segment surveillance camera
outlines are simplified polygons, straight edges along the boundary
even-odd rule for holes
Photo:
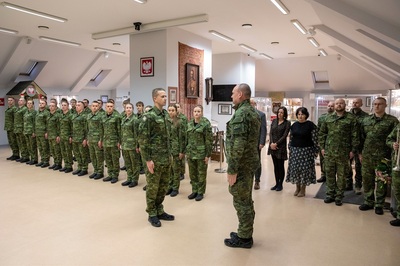
[[[247,54],[247,56],[250,56],[250,54]]]
[[[133,24],[135,28],[136,31],[140,31],[142,23],[140,22],[134,22]]]

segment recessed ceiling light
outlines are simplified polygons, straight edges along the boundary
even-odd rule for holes
[[[100,51],[112,53],[117,54],[123,55],[126,53],[124,52],[119,51],[103,48],[99,47],[95,47],[94,49]]]
[[[296,53],[292,52],[287,53],[290,55],[294,55]]]
[[[0,5],[1,5],[7,8],[25,13],[37,16],[48,19],[60,22],[67,22],[67,19],[49,14],[38,11],[24,7],[12,4],[6,2],[2,2]]]
[[[147,0],[133,0],[136,2],[140,4],[144,4],[147,3]]]
[[[328,55],[324,49],[319,49],[320,54],[324,56],[327,56]]]
[[[242,24],[242,28],[247,29],[252,28],[252,24],[246,23],[247,24]]]
[[[79,46],[82,44],[73,42],[57,39],[43,36],[39,36],[39,39],[47,41],[52,42],[63,44],[69,45],[72,46]]]
[[[18,34],[18,31],[13,30],[4,28],[0,28],[0,32],[8,33],[13,34]]]
[[[209,33],[222,39],[229,42],[233,42],[235,40],[225,35],[214,30],[210,30]]]
[[[122,44],[119,43],[113,43],[113,45],[118,46]]]
[[[280,11],[285,15],[289,14],[290,12],[282,2],[278,0],[271,0],[271,1],[279,10]]]
[[[259,55],[268,59],[270,60],[274,59],[270,56],[268,56],[268,55],[264,53],[260,53]]]
[[[280,43],[278,42],[271,42],[271,45],[278,45]]]
[[[312,37],[309,37],[307,38],[309,41],[313,46],[318,47],[320,46],[318,42]]]
[[[249,51],[253,52],[257,52],[257,50],[245,44],[239,44],[239,46]]]
[[[50,27],[46,26],[40,25],[42,26],[38,26],[39,29],[44,30],[48,30],[49,28]]]
[[[291,23],[303,34],[307,34],[307,31],[305,27],[296,19],[292,20],[291,19]]]

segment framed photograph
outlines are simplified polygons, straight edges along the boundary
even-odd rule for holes
[[[178,98],[177,91],[177,87],[168,87],[168,100],[169,104],[176,104],[178,101],[177,96]]]
[[[140,76],[143,77],[149,77],[154,76],[154,57],[143,57],[145,58],[140,58]]]
[[[366,97],[366,107],[371,107],[372,101],[372,97]]]
[[[188,98],[198,98],[199,96],[199,66],[194,64],[186,63],[185,68],[185,75],[186,79],[185,80],[186,88],[185,86],[186,96]]]
[[[107,103],[108,101],[108,95],[101,95],[100,98],[101,99],[103,103]]]
[[[232,105],[230,104],[218,104],[218,114],[221,115],[232,115]]]

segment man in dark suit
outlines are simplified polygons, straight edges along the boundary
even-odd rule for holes
[[[259,115],[261,120],[260,133],[259,141],[258,146],[258,150],[260,161],[259,168],[256,170],[255,175],[255,180],[254,189],[256,190],[260,189],[260,184],[259,186],[262,168],[261,165],[261,151],[265,145],[267,133],[267,131],[266,116],[264,112],[257,110],[257,104],[253,98],[251,98],[250,101],[251,105],[255,108]]]

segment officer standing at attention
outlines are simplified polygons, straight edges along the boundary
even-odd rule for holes
[[[21,158],[15,160],[18,162],[24,163],[29,161],[29,154],[25,138],[23,131],[24,131],[24,115],[27,111],[26,102],[25,98],[21,97],[18,101],[19,106],[17,110],[14,115],[14,132],[16,136],[18,144],[19,149],[21,154]]]
[[[361,165],[358,154],[355,154],[354,158],[350,160],[350,167],[352,164],[353,159],[355,162],[355,191],[357,195],[361,195],[362,180]],[[354,99],[352,103],[353,107],[350,111],[350,113],[354,114],[357,118],[357,122],[361,125],[363,119],[368,116],[368,113],[364,112],[361,108],[363,105],[362,99],[358,98]],[[351,167],[348,175],[346,179],[346,191],[352,191],[353,189],[353,172]]]
[[[114,111],[114,100],[109,99],[106,105],[106,114],[103,115],[103,137],[102,141],[103,145],[105,159],[108,171],[108,176],[102,180],[105,182],[110,182],[110,180],[112,184],[118,182],[118,178],[120,170],[120,166],[119,161],[120,155],[121,131],[121,118],[118,112]]]
[[[49,106],[50,112],[47,122],[47,131],[45,135],[49,142],[50,152],[52,155],[54,160],[54,164],[53,165],[49,167],[49,169],[53,169],[54,171],[59,170],[63,167],[61,166],[62,162],[62,159],[60,143],[60,119],[61,115],[60,114],[57,110],[57,106],[55,102],[50,102]]]
[[[82,176],[88,174],[88,170],[87,151],[88,147],[87,144],[87,120],[86,116],[83,111],[84,109],[84,105],[82,101],[78,101],[76,105],[76,114],[73,114],[71,119],[72,125],[72,140],[73,152],[75,156],[78,163],[78,169],[71,173],[74,175]]]
[[[104,177],[104,152],[102,144],[103,134],[103,124],[102,120],[104,115],[99,110],[99,105],[98,101],[92,101],[91,108],[91,113],[87,115],[88,139],[88,143],[90,156],[94,171],[89,177],[90,178],[99,179]]]
[[[322,124],[325,120],[327,116],[328,115],[333,113],[334,111],[334,102],[330,101],[327,106],[327,113],[322,114],[318,119],[318,125],[317,123],[318,131],[319,133],[320,129],[320,128]],[[321,148],[319,152],[320,163],[321,173],[321,177],[318,179],[317,180],[318,183],[321,183],[326,182],[326,178],[324,166],[324,157],[321,153]]]
[[[177,117],[180,121],[182,127],[185,133],[188,127],[188,119],[182,111],[183,108],[181,104],[180,103],[176,103],[177,111],[178,112]],[[184,179],[185,171],[185,156],[182,157],[184,158],[180,158],[178,162],[179,162],[180,168],[180,180],[182,180]],[[186,139],[186,136],[185,137]]]
[[[36,139],[34,135],[34,131],[35,119],[37,111],[34,108],[34,100],[30,98],[27,102],[27,107],[28,109],[24,116],[24,133],[27,146],[30,157],[30,161],[26,162],[26,164],[31,165],[37,164],[38,162],[38,153],[37,148]]]
[[[326,196],[324,202],[328,204],[334,202],[337,206],[341,206],[346,184],[345,179],[350,169],[350,159],[354,157],[359,147],[359,128],[355,115],[345,111],[346,102],[342,99],[335,99],[335,112],[332,114],[327,116],[318,133],[320,146],[322,155],[325,157],[324,164],[325,164],[326,182],[327,187]]]
[[[44,168],[50,166],[49,163],[49,145],[48,141],[45,137],[45,134],[47,130],[47,119],[49,115],[49,111],[47,109],[47,104],[46,100],[40,98],[39,103],[39,109],[36,115],[35,124],[35,135],[41,159],[39,163],[34,166]]]
[[[256,169],[255,176],[255,182],[254,189],[256,190],[260,189],[260,185],[259,184],[262,171],[261,162],[261,151],[264,147],[266,142],[267,130],[266,116],[264,112],[258,110],[257,108],[257,104],[254,99],[251,98],[250,101],[251,104],[259,115],[261,120],[260,132],[260,136],[258,144],[258,152],[260,160],[260,164],[258,169]],[[277,187],[276,191],[277,190],[280,191],[282,187]]]
[[[387,106],[386,99],[379,97],[373,101],[373,111],[374,113],[363,119],[361,125],[361,139],[360,160],[362,164],[362,175],[364,191],[364,203],[358,208],[362,211],[373,209],[375,205],[375,213],[378,215],[383,215],[383,207],[385,200],[387,188],[387,184],[380,180],[377,180],[376,189],[376,198],[375,195],[375,169],[382,160],[391,158],[391,149],[386,144],[386,140],[389,135],[396,127],[399,122],[397,118],[384,112]]]
[[[15,105],[15,99],[12,97],[8,97],[8,107],[5,112],[4,129],[7,133],[8,142],[12,151],[12,156],[8,157],[7,160],[15,160],[20,158],[19,153],[18,143],[14,131],[14,117],[16,110],[17,112],[17,108]]]
[[[70,113],[68,101],[62,101],[61,104],[62,113],[60,119],[60,145],[63,161],[64,159],[64,167],[58,171],[62,172],[69,173],[73,171],[72,167],[73,163],[72,150],[72,114]]]
[[[147,183],[146,194],[146,198],[147,206],[146,211],[149,216],[148,220],[153,227],[161,227],[160,219],[170,221],[174,220],[174,216],[164,212],[163,203],[168,187],[170,174],[171,157],[169,143],[170,145],[168,123],[168,112],[162,108],[166,105],[167,96],[165,90],[161,88],[155,88],[152,92],[154,107],[144,114],[141,122],[139,126],[140,137],[139,142],[142,158],[146,161],[146,179]]]
[[[251,248],[253,244],[253,227],[255,215],[252,194],[253,176],[260,163],[258,152],[259,146],[258,146],[261,121],[259,116],[255,109],[250,105],[251,90],[248,84],[243,83],[235,86],[232,92],[232,97],[235,113],[227,125],[226,145],[228,169],[227,170],[227,177],[229,185],[229,191],[233,198],[233,204],[237,212],[239,223],[238,232],[230,232],[230,238],[224,240],[225,245],[229,247],[240,248]]]

